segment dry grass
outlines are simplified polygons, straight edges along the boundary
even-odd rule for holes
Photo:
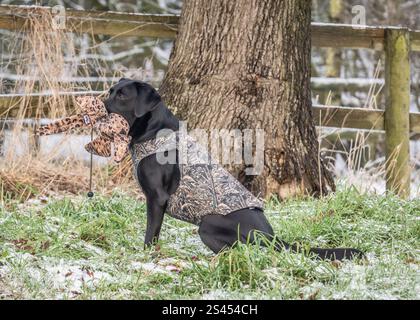
[[[335,171],[337,176],[341,176],[337,169],[336,159],[338,155],[345,163],[346,172],[343,180],[348,185],[355,186],[362,192],[370,192],[383,193],[386,182],[386,168],[388,164],[381,149],[384,150],[385,137],[384,133],[373,130],[358,131],[346,129],[344,120],[341,128],[337,129],[323,128],[318,131],[319,152],[327,155],[328,162],[331,164],[330,170]],[[367,96],[363,108],[373,110],[378,110],[384,85],[380,85],[372,84],[367,93]],[[379,60],[372,76],[373,80],[381,78],[381,61]],[[324,102],[325,106],[333,106],[332,102],[333,92],[330,91]],[[415,186],[412,187],[412,197],[416,197],[419,193]],[[418,184],[418,178],[415,174],[412,182],[414,185]],[[333,114],[326,116],[326,119],[320,119],[320,122],[329,121],[329,117],[333,117]],[[412,172],[415,172],[415,159],[412,163]],[[395,149],[395,154],[399,151]],[[394,154],[389,158],[393,158]]]
[[[7,199],[14,199],[22,202],[34,197],[47,196],[59,193],[77,195],[89,192],[89,172],[83,164],[77,163],[64,163],[62,167],[52,163],[40,163],[39,160],[31,159],[33,160],[26,164],[19,163],[14,166],[7,167],[3,165],[0,169],[0,203]],[[137,188],[131,174],[131,160],[127,159],[119,166],[103,166],[94,168],[93,174],[94,178],[93,183],[93,191],[99,191],[101,194],[108,195],[112,194],[117,188],[126,192],[136,197],[142,197]]]
[[[71,112],[72,98],[62,94],[63,92],[86,91],[94,91],[88,82],[82,84],[63,80],[69,77],[87,77],[92,75],[92,68],[99,77],[106,75],[106,69],[98,61],[90,60],[88,64],[78,60],[67,59],[86,49],[86,41],[93,41],[92,47],[87,49],[92,53],[100,45],[93,43],[94,39],[86,35],[78,37],[54,28],[52,13],[44,10],[35,9],[28,18],[22,32],[17,32],[10,36],[9,61],[2,61],[2,65],[7,65],[18,77],[12,92],[23,97],[16,103],[10,104],[7,110],[0,115],[0,119],[15,119],[14,125],[8,133],[9,141],[3,157],[0,158],[0,198],[12,198],[24,201],[36,195],[43,195],[55,192],[65,192],[76,194],[88,191],[89,182],[89,162],[80,160],[80,154],[60,155],[59,148],[64,145],[69,145],[76,135],[65,135],[53,146],[48,146],[48,152],[34,152],[42,141],[33,134],[31,127],[38,125],[42,118],[59,118],[67,115]],[[126,159],[121,165],[108,164],[102,167],[94,166],[94,191],[99,190],[107,195],[117,186],[128,191],[134,190],[130,167],[130,160]],[[29,95],[38,92],[50,93],[45,97],[35,99]],[[29,127],[22,121],[30,114],[33,121]],[[0,136],[4,136],[6,131],[5,124],[0,121]],[[85,130],[80,134],[89,134]],[[80,43],[84,42],[84,49]]]
[[[62,192],[74,194],[78,194],[86,189],[88,185],[86,174],[72,172],[63,174],[62,170],[56,166],[49,164],[41,164],[36,161],[32,161],[28,164],[16,164],[14,168],[10,166],[6,169],[4,165],[0,170],[0,187],[2,191],[0,198],[11,198],[25,201],[32,197],[40,195],[48,195],[54,192]]]

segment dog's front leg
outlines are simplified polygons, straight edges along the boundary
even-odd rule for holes
[[[165,210],[166,210],[167,201],[170,197],[165,193],[160,191],[160,194],[152,197],[147,197],[147,226],[145,238],[145,247],[151,246],[158,241],[159,236],[163,220]]]

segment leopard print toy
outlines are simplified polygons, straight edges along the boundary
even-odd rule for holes
[[[99,136],[84,147],[87,151],[98,156],[107,157],[111,157],[111,143],[114,142],[114,159],[117,163],[122,161],[128,153],[128,145],[132,139],[128,136],[129,128],[129,124],[122,116],[113,113],[108,114],[104,104],[99,98],[90,96],[76,97],[76,103],[80,110],[78,114],[64,118],[50,124],[42,126],[36,131],[39,136],[55,134],[65,132],[73,129],[85,127],[92,127],[99,131]]]
[[[114,161],[118,163],[122,161],[128,153],[128,146],[131,141],[131,137],[128,134],[130,128],[127,121],[121,116],[112,112],[110,115],[103,120],[99,121],[96,126],[101,135],[84,147],[89,152],[96,155],[104,157],[111,157],[111,142],[114,142]]]

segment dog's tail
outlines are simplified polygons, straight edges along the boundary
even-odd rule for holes
[[[339,260],[339,261],[346,260],[350,260],[359,258],[363,258],[364,256],[363,252],[357,249],[351,248],[340,248],[330,249],[314,248],[310,248],[307,250],[304,248],[294,244],[289,244],[283,241],[276,238],[275,243],[275,247],[277,251],[285,250],[289,250],[296,253],[304,252],[314,256],[322,260],[332,260],[330,261]]]

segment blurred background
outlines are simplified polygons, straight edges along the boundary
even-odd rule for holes
[[[66,114],[66,101],[57,97],[59,92],[100,92],[106,90],[121,77],[129,77],[149,82],[158,88],[164,76],[173,41],[153,38],[123,37],[100,35],[58,33],[54,35],[44,35],[35,28],[31,35],[0,29],[0,96],[14,95],[41,94],[51,94],[48,104],[58,117]],[[312,48],[312,98],[314,104],[379,109],[384,109],[384,52],[363,49]],[[76,136],[58,135],[33,141],[24,119],[11,121],[5,113],[0,118],[0,167],[3,173],[3,179],[21,179],[22,172],[34,172],[33,167],[37,160],[42,173],[38,178],[51,181],[59,176],[63,166],[73,167],[77,163],[80,170],[71,170],[77,183],[73,189],[81,188],[85,183],[89,155],[82,146],[89,141],[89,136],[81,134]],[[385,189],[384,172],[384,133],[319,128],[319,142],[326,157],[339,182],[354,185],[362,190],[382,193]],[[374,26],[402,26],[420,30],[420,0],[313,0],[313,22],[326,23],[351,23],[354,16],[354,7],[361,4],[366,12],[366,24]],[[58,5],[77,10],[115,11],[135,13],[164,14],[181,14],[182,0],[90,0],[26,1],[1,0],[0,4],[53,6]],[[411,112],[420,112],[420,52],[411,54],[412,71]],[[412,196],[419,196],[420,145],[418,136],[413,135],[411,140]],[[96,168],[108,177],[126,171],[113,165],[109,160],[95,157]],[[120,181],[104,178],[103,187],[115,185]],[[38,144],[39,152],[35,157],[31,152],[33,143]],[[31,157],[32,170],[28,171],[28,157]],[[61,167],[45,169],[46,163]],[[33,21],[39,24],[38,30],[45,28],[41,22]],[[70,180],[63,175],[62,180]]]

